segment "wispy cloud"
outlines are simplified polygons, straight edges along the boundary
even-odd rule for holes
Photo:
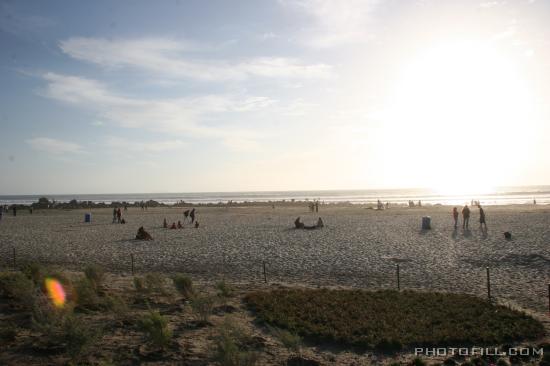
[[[75,143],[47,137],[39,137],[35,138],[26,140],[26,143],[30,145],[35,150],[57,155],[72,153],[79,153],[83,152],[82,147]]]
[[[221,113],[225,115],[233,113],[246,113],[261,110],[276,102],[268,97],[241,97],[226,95],[210,95],[194,97],[167,99],[142,99],[125,96],[112,91],[105,85],[95,80],[74,76],[47,73],[42,76],[48,85],[39,93],[45,97],[92,110],[98,113],[100,120],[129,128],[137,128],[174,134],[181,136],[216,138],[221,140],[231,147],[233,139],[250,140],[258,136],[248,130],[240,130],[223,126],[205,125],[204,120],[209,121]]]
[[[371,20],[372,14],[380,0],[279,0],[282,5],[293,11],[298,11],[308,15],[311,19],[311,25],[304,27],[300,36],[300,40],[309,46],[317,48],[324,48],[353,43],[359,43],[364,42],[370,39],[372,35],[368,33],[368,26]]]
[[[254,58],[237,62],[197,60],[189,57],[185,52],[193,48],[188,43],[161,38],[123,39],[111,40],[99,38],[89,38],[75,37],[60,42],[60,47],[62,51],[73,58],[110,68],[129,67],[147,71],[170,78],[185,78],[209,81],[242,80],[252,77],[317,79],[330,77],[332,73],[331,66],[320,63],[309,64],[293,58],[275,57],[266,57]]]
[[[22,14],[15,10],[13,6],[6,2],[0,2],[0,30],[17,35],[21,35],[23,33],[35,33],[47,28],[55,25],[55,22],[51,19],[43,16],[31,14]]]
[[[142,141],[137,141],[119,137],[109,136],[105,139],[104,143],[108,148],[119,149],[128,152],[135,152],[158,153],[168,151],[179,150],[187,146],[183,141],[177,139],[173,140]]]

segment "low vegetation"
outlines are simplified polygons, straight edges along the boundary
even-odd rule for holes
[[[172,279],[174,286],[176,289],[184,298],[189,299],[193,298],[194,294],[194,290],[192,281],[190,277],[184,275],[178,274],[177,273]]]
[[[208,324],[211,315],[215,304],[214,298],[210,296],[204,295],[206,296],[197,296],[191,301],[191,306],[196,316],[199,323],[204,325]]]
[[[140,321],[140,327],[145,333],[147,337],[148,342],[154,346],[164,349],[169,345],[172,338],[173,333],[168,326],[168,320],[157,311],[149,311]]]
[[[493,345],[522,340],[539,338],[545,333],[542,324],[527,315],[499,305],[494,305],[473,296],[458,294],[428,293],[408,291],[400,292],[387,290],[372,292],[357,290],[299,289],[282,289],[269,292],[254,292],[246,296],[247,303],[256,311],[259,318],[269,324],[286,329],[313,340],[375,349],[381,351],[393,351],[414,346]]]
[[[252,366],[258,364],[258,353],[246,345],[251,343],[247,334],[230,320],[226,320],[220,328],[218,335],[215,339],[215,344],[213,352],[215,360],[222,366]]]

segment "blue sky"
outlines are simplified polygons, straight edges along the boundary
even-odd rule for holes
[[[549,29],[546,21],[550,6],[541,1],[346,1],[324,0],[236,1],[180,1],[93,1],[0,1],[0,172],[0,194],[219,191],[423,187],[453,191],[460,187],[522,184],[549,184],[548,162],[548,77],[545,72],[548,61]]]

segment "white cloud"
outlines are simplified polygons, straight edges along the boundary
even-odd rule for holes
[[[46,152],[52,154],[82,153],[82,147],[75,143],[60,140],[46,137],[39,137],[35,138],[26,140],[26,141],[34,150]]]
[[[182,141],[177,139],[173,140],[142,141],[129,140],[124,138],[110,136],[105,139],[105,145],[111,148],[132,152],[139,152],[156,153],[168,151],[179,150],[185,147],[187,145]]]
[[[245,130],[240,130],[223,126],[214,126],[203,124],[204,120],[215,118],[219,113],[247,113],[264,109],[276,101],[266,97],[241,97],[226,95],[211,95],[195,97],[167,99],[141,99],[124,96],[111,91],[103,84],[93,80],[80,77],[63,75],[52,73],[48,73],[42,76],[48,83],[45,89],[39,92],[45,97],[93,110],[98,114],[101,121],[109,122],[127,128],[138,128],[174,134],[181,136],[214,138],[221,139],[224,143],[235,138],[249,141],[257,137],[255,133]]]
[[[372,13],[380,1],[378,0],[279,0],[282,5],[294,11],[299,11],[311,17],[312,21],[312,25],[303,29],[300,37],[302,42],[312,47],[319,48],[331,47],[345,44],[365,42],[373,36],[368,33],[367,27],[371,19]]]
[[[60,47],[63,52],[74,58],[109,68],[128,67],[144,70],[170,78],[188,78],[209,81],[242,80],[253,77],[298,78],[313,79],[330,77],[332,73],[331,66],[321,63],[307,64],[293,58],[269,57],[255,58],[237,62],[195,60],[184,56],[185,52],[193,47],[186,43],[162,38],[124,39],[112,40],[97,38],[84,38],[79,37],[66,39],[60,43]]]

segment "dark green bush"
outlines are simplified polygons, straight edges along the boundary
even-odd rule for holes
[[[279,289],[267,292],[254,292],[247,295],[245,300],[261,320],[271,325],[283,328],[313,340],[335,342],[341,344],[364,348],[397,350],[402,347],[414,347],[419,345],[444,347],[457,345],[494,346],[509,341],[521,341],[527,339],[537,339],[543,336],[544,330],[540,322],[522,313],[497,305],[492,304],[470,295],[405,291],[380,291],[309,289]]]
[[[155,346],[159,347],[163,349],[169,345],[172,338],[172,332],[168,326],[168,320],[164,317],[157,311],[149,311],[140,321],[140,326],[142,330],[146,333],[148,341]]]
[[[176,275],[172,278],[174,285],[178,292],[182,295],[187,299],[191,299],[194,295],[194,290],[192,281],[190,277],[183,275],[179,274],[177,275]]]

